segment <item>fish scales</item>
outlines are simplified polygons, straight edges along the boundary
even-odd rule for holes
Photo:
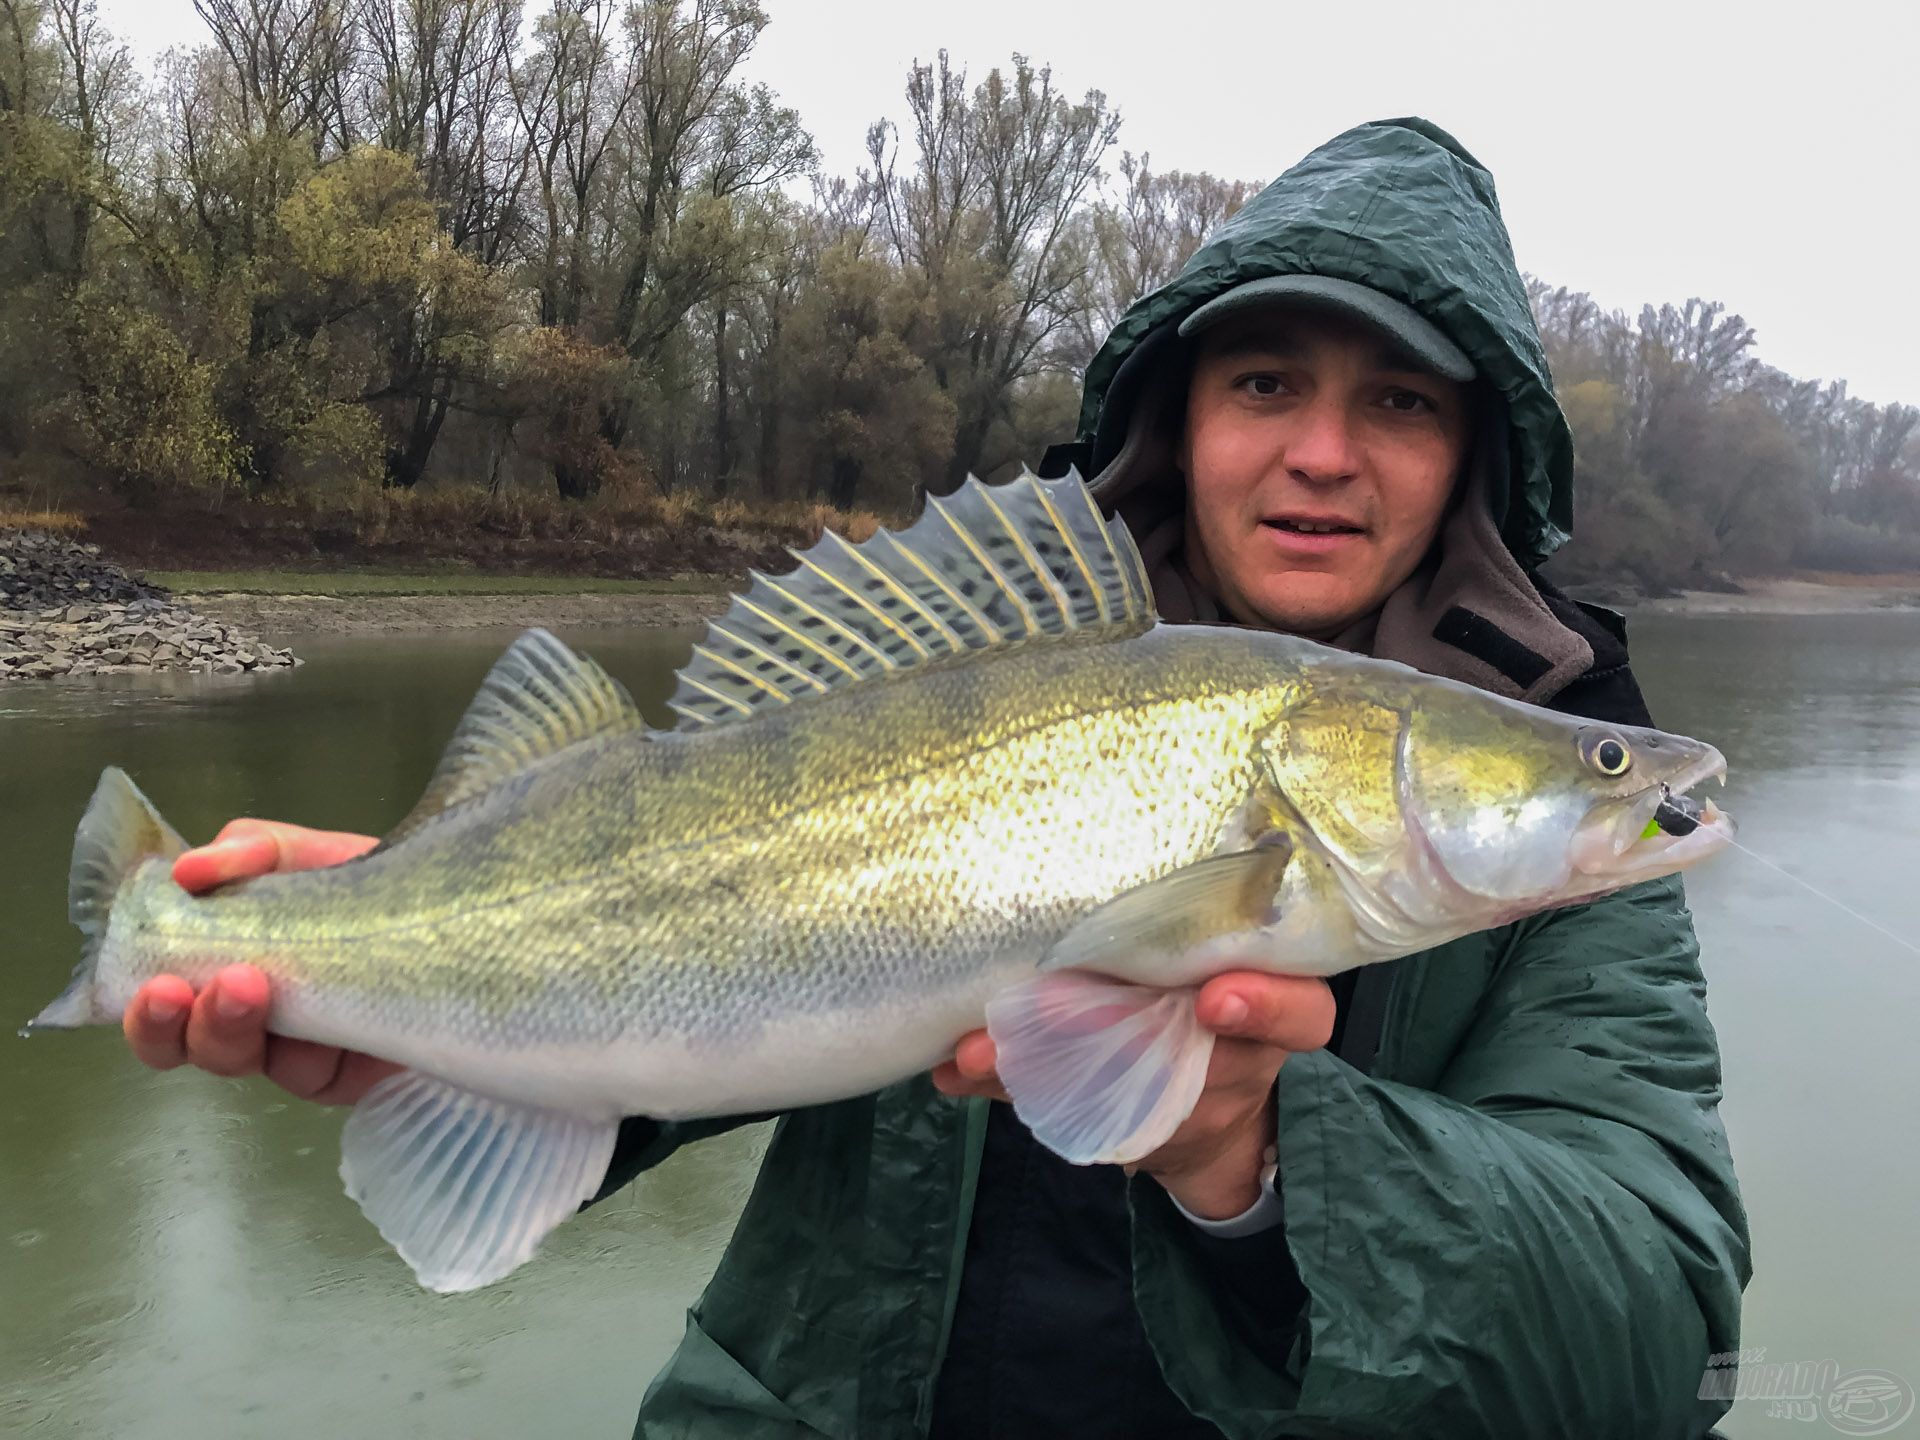
[[[411,1032],[493,1049],[568,1041],[644,1044],[669,1035],[752,1044],[766,1019],[800,1013],[851,1013],[946,990],[965,1000],[987,966],[1029,967],[1073,917],[1110,895],[1207,853],[1253,784],[1247,761],[1259,715],[1232,683],[1238,646],[1168,664],[1158,633],[1132,642],[909,673],[853,695],[829,736],[805,703],[710,733],[611,736],[544,763],[551,768],[432,821],[405,845],[341,868],[262,878],[206,907],[157,876],[138,938],[110,935],[108,964],[128,986],[159,972],[200,980],[239,958],[263,965],[283,999],[278,1029],[310,1039],[366,1045],[369,1027],[395,1031],[395,1058],[407,1060]],[[637,1114],[658,1097],[624,1096]]]

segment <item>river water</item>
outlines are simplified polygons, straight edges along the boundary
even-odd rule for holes
[[[749,1130],[692,1149],[552,1237],[536,1261],[491,1290],[452,1299],[421,1293],[338,1187],[338,1114],[282,1100],[267,1084],[142,1071],[108,1030],[13,1039],[9,1031],[61,989],[76,953],[63,905],[70,831],[102,765],[124,765],[190,840],[248,812],[378,833],[409,809],[476,684],[509,635],[308,641],[304,669],[260,678],[134,678],[0,689],[0,1376],[0,1435],[129,1440],[337,1440],[341,1436],[621,1436],[744,1202],[764,1133]],[[1747,1295],[1746,1340],[1768,1363],[1828,1361],[1920,1383],[1920,1250],[1913,1237],[1920,1183],[1912,1098],[1920,1092],[1920,956],[1746,856],[1731,853],[1690,882],[1727,1069],[1727,1121],[1752,1215],[1758,1274]],[[1636,666],[1661,724],[1718,742],[1733,766],[1725,801],[1751,847],[1905,938],[1920,931],[1920,614],[1817,617],[1644,617],[1635,626]],[[593,632],[569,637],[602,659],[658,721],[686,634]],[[1769,1400],[1742,1400],[1723,1428],[1734,1438],[1838,1433]],[[1920,1416],[1891,1433],[1920,1437]]]

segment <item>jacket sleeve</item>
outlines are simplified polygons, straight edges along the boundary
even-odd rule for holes
[[[644,1172],[661,1163],[684,1145],[725,1133],[735,1128],[774,1118],[773,1114],[742,1114],[690,1121],[665,1122],[643,1117],[629,1117],[622,1120],[607,1174],[599,1190],[583,1205],[583,1209],[600,1202]]]
[[[1677,881],[1668,879],[1512,926],[1463,1039],[1431,1090],[1367,1076],[1323,1052],[1289,1058],[1278,1084],[1278,1134],[1287,1245],[1307,1297],[1307,1322],[1295,1340],[1285,1298],[1264,1314],[1241,1285],[1228,1292],[1157,1184],[1138,1178],[1131,1189],[1136,1299],[1170,1385],[1230,1437],[1368,1435],[1700,1437],[1727,1405],[1698,1398],[1709,1353],[1737,1348],[1739,1295],[1749,1273],[1747,1229],[1718,1112],[1722,1078],[1690,921]]]

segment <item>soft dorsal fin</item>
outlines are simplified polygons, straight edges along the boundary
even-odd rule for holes
[[[776,579],[755,573],[752,585],[709,630],[680,676],[672,704],[685,729],[720,723],[858,681],[978,651],[1045,638],[1097,635],[1118,639],[1145,632],[1155,621],[1147,578],[1138,551],[1119,520],[1106,521],[1076,474],[1052,481],[1027,474],[995,487],[971,478],[954,495],[930,500],[925,514],[900,534],[882,530],[858,546],[831,532],[797,557],[798,568]]]
[[[420,801],[385,839],[390,844],[428,820],[568,746],[604,732],[645,726],[627,691],[592,660],[576,654],[544,629],[531,629],[519,637],[493,666],[461,721]]]

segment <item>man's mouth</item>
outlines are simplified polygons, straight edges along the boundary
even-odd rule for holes
[[[1301,515],[1283,515],[1266,518],[1263,523],[1273,528],[1289,533],[1310,535],[1364,534],[1364,527],[1338,517],[1321,517]]]

